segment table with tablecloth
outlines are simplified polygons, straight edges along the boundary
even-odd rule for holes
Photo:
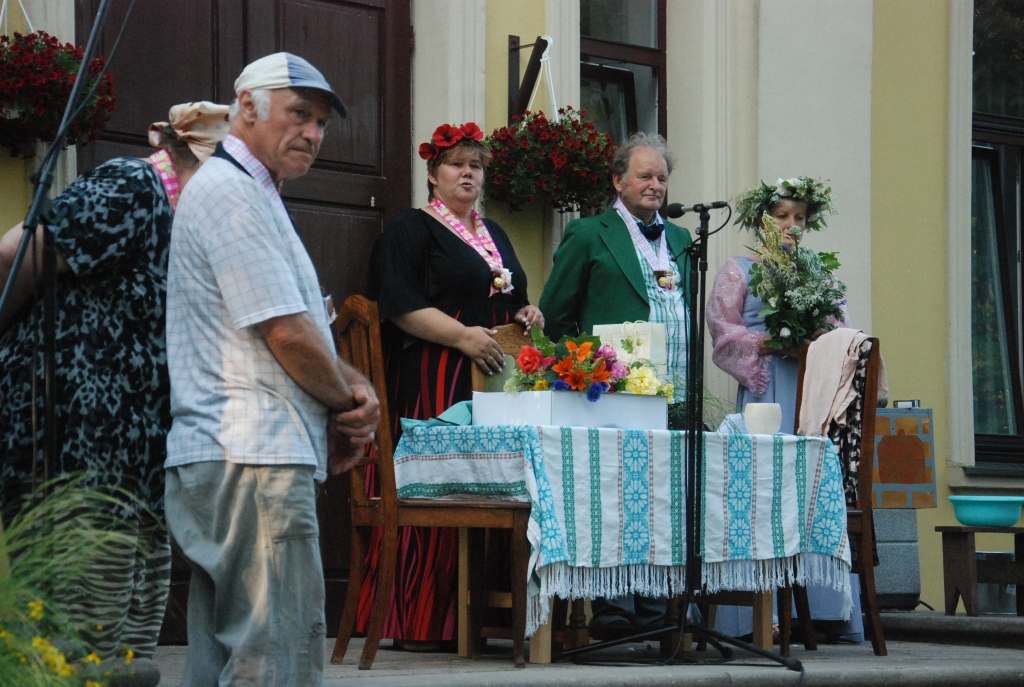
[[[394,453],[395,471],[399,498],[502,496],[532,503],[528,534],[530,547],[527,637],[547,620],[550,598],[615,597],[634,592],[663,598],[684,590],[686,472],[683,432],[541,426],[436,425],[407,427]],[[850,559],[846,511],[839,460],[829,439],[821,437],[703,433],[700,453],[703,466],[700,486],[702,581],[710,594],[721,590],[769,592],[788,582],[825,584],[844,593],[848,610]]]

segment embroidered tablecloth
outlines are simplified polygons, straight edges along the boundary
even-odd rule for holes
[[[395,451],[395,469],[399,498],[500,495],[532,503],[528,535],[531,548],[527,636],[546,620],[549,598],[613,597],[632,592],[656,596],[674,595],[684,589],[685,529],[684,434],[680,432],[534,426],[423,426],[407,428]],[[849,549],[845,503],[838,456],[827,438],[705,433],[702,446],[702,579],[707,590],[770,591],[788,581],[828,585],[849,595]]]

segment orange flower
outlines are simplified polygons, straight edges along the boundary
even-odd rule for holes
[[[591,350],[593,345],[592,342],[586,342],[578,346],[575,342],[570,341],[566,341],[565,344],[570,353],[576,352],[575,353],[577,361],[582,362],[586,360],[591,354]]]
[[[574,366],[574,362],[570,354],[557,364],[553,365],[551,369],[561,377],[563,377],[571,372]]]
[[[608,382],[610,377],[610,372],[606,367],[605,361],[602,358],[601,361],[594,369],[591,373],[591,380],[594,382]]]
[[[584,372],[580,370],[573,370],[565,376],[564,380],[569,386],[575,390],[582,390],[587,387],[586,376]]]

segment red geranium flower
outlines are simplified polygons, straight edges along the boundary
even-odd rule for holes
[[[432,138],[435,143],[438,147],[449,147],[459,142],[463,137],[463,132],[460,128],[454,127],[449,124],[442,124],[434,132]]]
[[[524,374],[532,374],[541,368],[543,357],[538,349],[532,346],[523,346],[520,350],[517,360],[517,364]]]

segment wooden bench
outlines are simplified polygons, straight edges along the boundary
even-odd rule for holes
[[[934,529],[942,534],[942,541],[945,599],[945,615],[955,616],[958,599],[962,597],[967,616],[978,616],[978,583],[991,583],[1024,585],[1024,527],[988,527],[938,526]],[[977,561],[975,538],[976,533],[1014,534],[1014,561]],[[1024,616],[1024,590],[1018,589],[1016,596],[1017,616]]]

